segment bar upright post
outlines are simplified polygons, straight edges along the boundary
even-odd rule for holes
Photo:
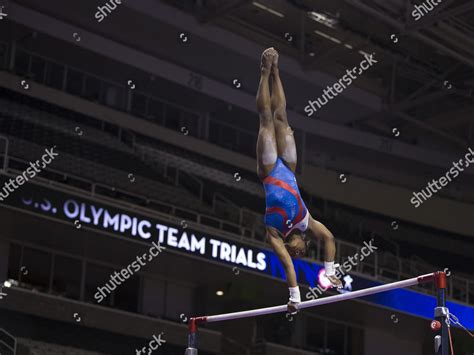
[[[434,281],[437,293],[437,306],[434,311],[435,320],[439,322],[440,326],[438,333],[434,338],[435,354],[438,355],[449,355],[449,338],[448,329],[449,311],[446,305],[446,273],[438,271],[434,275]]]
[[[198,355],[198,351],[196,347],[197,345],[197,322],[196,318],[191,318],[189,322],[188,344],[188,346],[185,352],[185,355]]]

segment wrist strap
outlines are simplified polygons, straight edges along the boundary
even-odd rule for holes
[[[335,268],[334,261],[330,262],[326,262],[325,260],[324,265],[326,276],[334,276],[335,274]]]
[[[289,287],[289,291],[290,295],[289,299],[291,302],[300,303],[301,301],[300,291],[298,286],[294,287]]]

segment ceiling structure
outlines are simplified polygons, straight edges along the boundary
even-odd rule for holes
[[[358,86],[381,97],[384,104],[381,111],[353,120],[344,124],[381,134],[391,134],[394,126],[401,130],[427,134],[459,148],[467,145],[474,140],[474,1],[464,0],[446,0],[436,6],[427,0],[415,6],[411,1],[393,0],[330,0],[255,0],[165,0],[164,2],[194,15],[203,23],[212,23],[256,41],[277,43],[280,51],[298,60],[304,70],[321,70],[339,77],[366,53],[374,53],[379,63],[364,75],[364,80],[358,81]]]

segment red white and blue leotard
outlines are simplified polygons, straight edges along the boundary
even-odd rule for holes
[[[278,156],[275,166],[271,172],[263,181],[266,197],[266,211],[264,219],[266,226],[270,226],[276,228],[285,238],[293,229],[298,229],[303,232],[307,229],[308,225],[309,213],[301,197],[294,173],[286,166],[282,160]]]

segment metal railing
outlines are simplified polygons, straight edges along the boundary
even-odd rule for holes
[[[215,213],[240,229],[242,234],[250,238],[263,240],[265,232],[263,228],[263,216],[248,209],[240,207],[224,196],[212,190],[210,198],[207,199]],[[192,191],[194,182],[194,192],[202,204],[204,198],[204,184],[201,179],[188,173],[174,164],[166,157],[162,160],[151,154],[149,149],[144,149],[139,145],[135,145],[136,151],[144,163],[151,163],[157,171],[167,177],[171,178],[176,186],[184,186]],[[183,176],[187,178],[184,181],[180,180]]]
[[[8,355],[15,355],[17,350],[17,342],[15,337],[2,328],[0,328],[0,354],[3,355],[3,354]]]
[[[224,231],[236,235],[241,239],[250,235],[239,234],[241,228],[239,224],[230,222],[217,217],[184,207],[177,206],[168,202],[151,198],[119,188],[111,186],[49,167],[43,170],[48,173],[48,178],[43,178],[39,175],[34,179],[44,180],[48,186],[58,187],[75,192],[81,191],[92,197],[99,197],[119,204],[123,206],[137,211],[142,210],[147,213],[159,211],[170,215],[180,219],[185,219],[220,231]],[[12,168],[8,164],[5,171],[10,173],[19,174],[24,171],[18,168],[23,165],[25,169],[29,166],[29,162],[21,158],[9,156],[8,163],[13,163],[18,167]],[[252,239],[247,238],[249,242]]]
[[[18,47],[10,53],[13,67],[9,68],[4,64],[3,68],[36,82],[97,103],[155,122],[166,127],[185,127],[188,135],[199,136],[198,115],[192,110],[180,105],[138,90],[138,89],[131,90],[127,82],[119,82],[101,77],[95,74],[58,62],[53,59],[23,48]],[[32,64],[34,60],[38,62],[43,62],[45,66],[37,66],[33,68]],[[41,68],[41,72],[37,72],[37,68]],[[3,43],[4,46],[9,44]]]

